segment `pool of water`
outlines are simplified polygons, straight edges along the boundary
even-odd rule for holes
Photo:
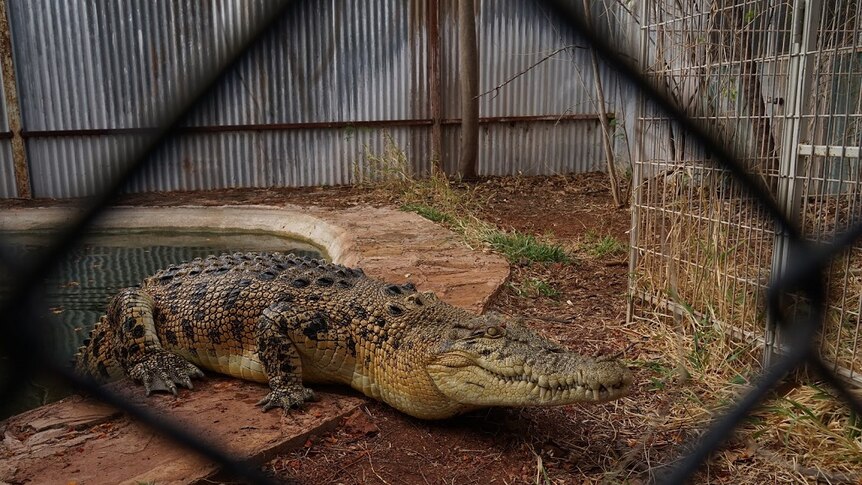
[[[319,248],[304,242],[267,234],[242,234],[136,232],[128,233],[106,232],[90,236],[84,244],[72,251],[46,280],[43,287],[49,318],[49,332],[45,335],[43,344],[48,351],[70,362],[92,327],[104,313],[108,300],[121,289],[139,284],[144,278],[167,266],[214,254],[239,251],[278,251],[316,258],[325,257]],[[70,391],[43,377],[36,377],[12,396],[0,398],[0,419],[61,398]],[[38,253],[50,238],[50,233],[1,233],[0,239],[6,255],[14,261],[28,258]],[[12,284],[10,268],[3,266],[0,259],[0,298],[3,298]],[[0,383],[18,366],[0,353]]]

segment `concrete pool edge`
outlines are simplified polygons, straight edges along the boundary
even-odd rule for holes
[[[285,206],[180,206],[176,207],[120,207],[109,209],[96,226],[100,229],[261,232],[308,240],[324,249],[335,262],[363,268],[370,276],[394,282],[413,281],[422,291],[435,291],[444,301],[480,313],[509,276],[509,264],[501,257],[467,248],[455,234],[414,214],[388,209],[363,207],[335,210],[313,207]],[[73,396],[21,414],[0,423],[0,482],[60,483],[74,481],[81,483],[137,483],[144,482],[199,483],[218,471],[216,467],[90,398]],[[117,384],[119,390],[137,404],[155,408],[192,430],[202,430],[213,444],[227,447],[233,455],[259,463],[305,443],[305,437],[329,429],[360,407],[366,398],[319,392],[323,400],[287,418],[276,412],[262,413],[253,403],[266,392],[263,385],[212,376],[191,391],[182,390],[178,399],[165,394],[146,399],[140,389],[125,380]],[[56,207],[7,209],[0,213],[0,230],[50,230],[71,219],[74,209]],[[116,454],[147,448],[147,453],[131,461]]]
[[[385,208],[357,207],[339,210],[294,206],[229,206],[197,206],[151,207],[124,206],[108,209],[94,225],[95,229],[122,230],[141,230],[261,232],[302,239],[323,249],[333,261],[344,265],[361,267],[371,276],[396,282],[411,280],[424,290],[435,291],[447,302],[479,313],[508,277],[509,265],[504,259],[496,255],[470,250],[451,232],[417,215]],[[0,213],[0,231],[50,230],[69,220],[75,212],[73,208],[59,207],[11,208]]]

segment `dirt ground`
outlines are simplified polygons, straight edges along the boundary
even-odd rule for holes
[[[629,398],[596,407],[569,407],[542,409],[492,409],[441,422],[426,422],[409,417],[373,400],[336,432],[310,439],[303,449],[272,460],[266,467],[281,479],[303,483],[386,484],[439,484],[588,483],[602,481],[636,483],[648,477],[641,459],[639,423],[613,423],[607,419],[608,414],[631,405],[643,391],[639,389]],[[509,284],[491,301],[490,310],[525,318],[527,323],[567,346],[588,354],[621,354],[625,360],[636,357],[625,352],[640,339],[626,331],[627,254],[623,250],[597,258],[583,247],[586,240],[610,236],[628,247],[630,210],[614,206],[605,174],[597,173],[571,176],[490,178],[455,190],[471,191],[480,217],[505,229],[522,231],[563,245],[575,255],[572,263],[514,264]],[[122,203],[173,204],[293,204],[343,208],[361,204],[398,207],[396,198],[385,191],[353,187],[239,190],[172,194],[171,198],[154,200],[150,195],[125,196]],[[554,290],[548,297],[523,290],[529,281],[541,281]],[[681,440],[678,436],[672,439],[660,438],[649,446],[670,448]],[[642,383],[649,379],[637,370],[636,381]],[[628,462],[637,455],[637,463]]]
[[[604,422],[589,406],[543,409],[492,409],[441,422],[426,422],[405,416],[383,404],[369,401],[362,414],[356,415],[339,431],[307,441],[304,449],[275,459],[269,464],[280,478],[293,478],[302,483],[463,484],[580,483],[584,480],[608,478],[606,473],[625,454],[636,437],[637,429],[610,431],[616,424]],[[627,244],[631,213],[626,209],[616,209],[611,199],[605,174],[587,174],[573,177],[515,177],[484,180],[473,188],[482,218],[503,228],[549,238],[574,251],[575,263],[514,265],[510,282],[491,303],[491,310],[526,318],[527,322],[565,345],[589,354],[623,352],[633,341],[622,329],[625,324],[627,273],[627,255],[622,252],[598,259],[578,250],[587,234],[600,237],[608,234]],[[341,188],[284,192],[284,202],[342,207],[360,203],[385,205],[393,203],[374,191]],[[525,295],[517,290],[528,280],[544,281],[558,294],[551,296]],[[602,407],[625,406],[632,397]],[[620,475],[619,481],[633,478]]]
[[[649,483],[657,478],[683,454],[685,444],[697,436],[713,415],[702,406],[686,404],[699,396],[684,382],[673,382],[655,369],[672,362],[648,326],[626,324],[626,320],[630,211],[614,206],[605,174],[585,174],[569,176],[493,178],[455,188],[472,194],[478,217],[508,230],[514,229],[565,246],[574,257],[571,263],[513,263],[510,280],[490,304],[490,310],[523,317],[528,324],[565,345],[586,354],[617,354],[632,366],[635,378],[634,392],[626,398],[596,406],[486,410],[440,422],[420,422],[371,399],[332,433],[311,437],[300,450],[272,459],[264,468],[287,483],[320,484],[384,484]],[[157,205],[290,204],[341,208],[361,205],[398,207],[396,195],[369,188],[339,187],[329,188],[241,190],[125,196],[120,203]],[[704,465],[692,483],[816,483],[803,477],[794,457],[782,457],[780,445],[763,452],[744,436],[737,436]],[[621,244],[615,251],[597,255],[592,243],[608,235]],[[673,420],[674,413],[685,415],[685,420]],[[808,468],[804,475],[817,475]]]

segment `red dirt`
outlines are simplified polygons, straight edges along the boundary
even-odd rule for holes
[[[412,483],[570,483],[607,479],[623,481],[638,476],[639,465],[626,464],[623,456],[630,453],[640,434],[636,426],[627,429],[624,423],[609,423],[589,406],[540,409],[492,409],[441,422],[426,422],[410,418],[380,403],[370,401],[364,408],[365,415],[357,417],[362,426],[346,426],[336,432],[307,441],[305,448],[273,460],[269,465],[280,477],[297,479],[301,483],[387,484]],[[472,187],[481,217],[502,227],[549,238],[574,249],[577,260],[572,264],[535,264],[513,267],[511,281],[489,305],[493,311],[525,317],[528,323],[567,346],[588,354],[622,352],[634,339],[624,332],[627,278],[627,255],[621,254],[596,259],[577,248],[587,233],[612,236],[627,244],[630,212],[613,206],[604,174],[586,174],[575,176],[488,179]],[[279,194],[292,203],[342,207],[360,203],[385,205],[393,203],[381,195],[357,189],[321,189]],[[530,278],[546,282],[559,293],[554,297],[522,297],[515,289]],[[627,399],[603,407],[626,406]]]
[[[635,414],[662,415],[659,409],[644,409],[656,404],[654,399],[641,406],[638,398],[647,392],[649,377],[643,369],[635,374],[637,388],[631,397],[599,406],[488,410],[441,422],[421,422],[371,400],[338,431],[310,438],[300,450],[273,459],[266,467],[282,479],[304,483],[385,484],[408,483],[593,483],[603,481],[637,483],[648,480],[654,464],[648,461],[659,453],[664,459],[683,441],[678,431],[669,437],[663,434],[643,438],[647,424]],[[511,280],[490,304],[492,310],[524,317],[527,322],[555,340],[584,353],[624,353],[624,360],[639,358],[641,337],[626,331],[625,320],[627,276],[626,253],[596,258],[580,247],[588,236],[612,235],[627,246],[630,212],[613,206],[606,179],[603,173],[572,176],[488,179],[465,188],[474,191],[481,217],[502,227],[545,237],[571,248],[577,260],[570,264],[534,264],[513,266]],[[209,192],[130,195],[123,198],[122,204],[172,205],[193,204],[290,204],[347,207],[358,205],[391,206],[397,203],[391,195],[364,188],[313,188],[303,189],[222,190]],[[554,296],[520,296],[517,289],[530,280],[544,281],[558,293]],[[619,418],[631,410],[636,417]]]

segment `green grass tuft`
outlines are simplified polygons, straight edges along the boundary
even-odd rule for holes
[[[421,204],[414,204],[405,204],[400,207],[400,210],[407,212],[413,212],[425,218],[434,222],[450,224],[454,223],[454,218],[442,211],[433,207]]]
[[[524,234],[516,231],[510,232],[499,230],[491,230],[486,233],[483,239],[495,250],[501,253],[512,262],[517,263],[525,261],[530,263],[537,262],[571,262],[571,257],[561,245],[540,242],[532,235]]]
[[[585,234],[585,241],[581,247],[594,257],[603,257],[627,254],[628,249],[627,245],[609,234],[600,238],[595,232],[590,231]]]

